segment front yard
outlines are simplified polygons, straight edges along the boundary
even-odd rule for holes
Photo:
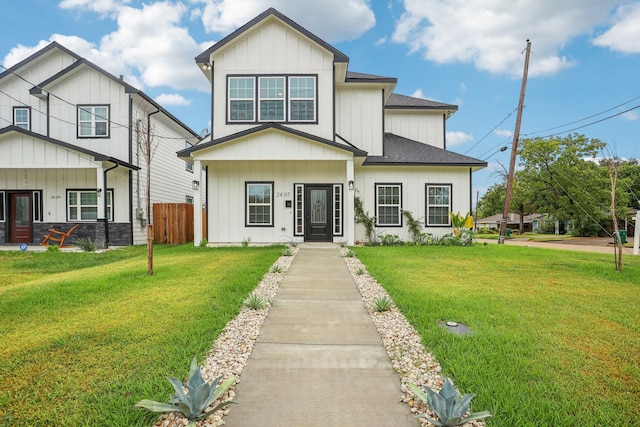
[[[497,245],[479,245],[472,247],[409,247],[353,248],[373,277],[382,284],[411,324],[417,329],[427,350],[432,352],[443,367],[445,375],[452,377],[463,393],[475,393],[473,410],[488,410],[495,416],[487,421],[488,426],[636,425],[640,412],[640,257],[626,256],[624,272],[615,272],[612,255]],[[437,325],[440,320],[463,322],[473,330],[473,335],[461,336],[452,334]]]
[[[192,356],[198,356],[200,363],[227,322],[237,314],[243,300],[280,255],[281,247],[204,249],[187,246],[155,246],[154,276],[147,276],[146,247],[134,247],[103,253],[38,253],[0,252],[0,426],[149,426],[158,415],[132,408],[142,397],[165,402],[168,397],[166,376],[187,373]]]

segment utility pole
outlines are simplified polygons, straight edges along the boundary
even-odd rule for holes
[[[499,244],[503,244],[505,238],[513,188],[513,183],[515,170],[515,166],[520,129],[527,80],[529,59],[530,57],[531,43],[528,38],[527,41],[524,70],[519,101],[514,135],[511,154],[505,201],[503,212],[503,216],[501,220],[500,231],[498,242]]]

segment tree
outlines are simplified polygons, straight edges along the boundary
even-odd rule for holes
[[[501,213],[503,212],[506,189],[506,185],[504,181],[493,185],[489,188],[478,202],[477,210],[479,218],[484,218]]]
[[[599,222],[608,216],[608,208],[610,204],[610,184],[607,170],[596,162],[596,157],[607,145],[598,139],[589,139],[583,135],[573,134],[562,138],[558,137],[527,139],[522,141],[519,151],[522,169],[518,172],[518,188],[519,196],[540,212],[548,213],[558,220],[570,220],[573,224],[575,233],[579,235],[595,235],[599,229]]]
[[[632,158],[631,160],[621,161],[618,166],[618,175],[622,183],[620,186],[622,190],[628,193],[629,197],[628,208],[640,209],[640,161]]]

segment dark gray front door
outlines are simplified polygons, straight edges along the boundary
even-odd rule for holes
[[[329,185],[307,185],[305,188],[305,241],[312,241],[323,242],[332,241],[332,225],[333,221],[332,212],[332,187]]]

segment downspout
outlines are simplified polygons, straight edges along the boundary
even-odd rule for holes
[[[104,180],[103,178],[104,186],[103,191],[102,191],[104,199],[104,209],[105,231],[105,246],[108,247],[109,245],[109,235],[108,224],[109,222],[107,205],[106,201],[107,197],[107,187],[108,189],[107,180],[107,173],[121,165],[116,161],[114,166],[103,171]],[[112,212],[114,215],[115,217],[115,212]],[[112,207],[113,205],[113,199],[112,201]]]

